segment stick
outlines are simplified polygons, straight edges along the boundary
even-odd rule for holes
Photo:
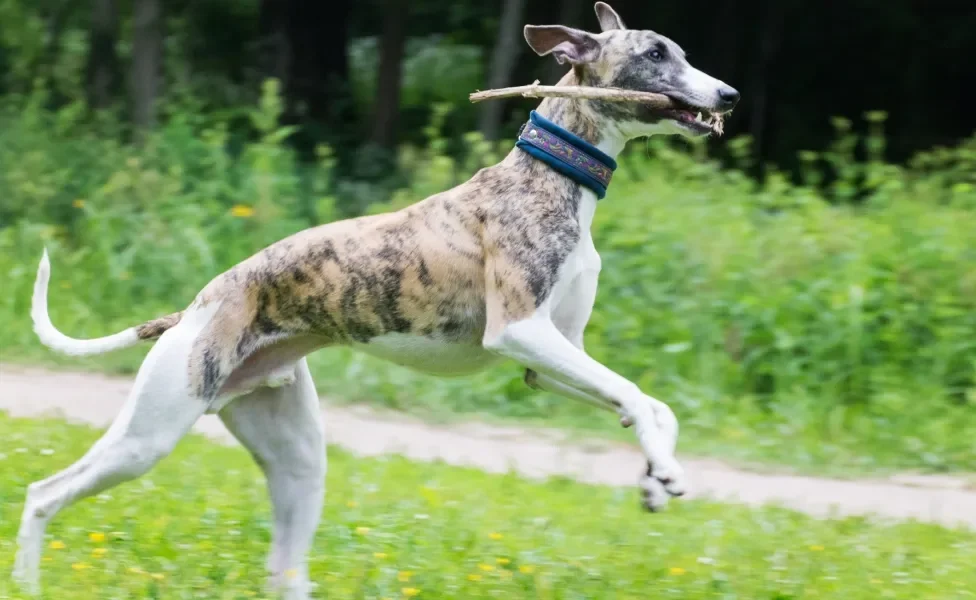
[[[673,106],[671,101],[666,95],[614,88],[600,88],[580,86],[541,86],[538,81],[530,85],[504,88],[473,92],[469,97],[471,102],[475,103],[487,100],[512,97],[522,97],[531,98],[554,97],[612,101],[619,102],[635,102],[642,103],[654,108],[668,108]]]

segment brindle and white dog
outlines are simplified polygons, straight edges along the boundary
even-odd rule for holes
[[[203,414],[217,414],[266,473],[274,515],[273,541],[268,563],[271,583],[293,599],[308,597],[307,554],[321,514],[326,466],[324,426],[305,355],[324,347],[344,345],[435,375],[467,374],[508,358],[523,365],[528,385],[616,411],[625,427],[632,425],[649,465],[640,482],[644,504],[654,511],[685,490],[684,475],[674,455],[679,426],[669,407],[587,355],[582,335],[592,309],[601,262],[589,232],[599,195],[518,147],[498,164],[478,171],[469,181],[401,210],[313,227],[277,242],[211,280],[186,309],[104,338],[75,340],[56,330],[47,313],[47,289],[50,271],[46,250],[37,273],[32,311],[36,333],[50,348],[73,355],[100,353],[157,339],[141,366],[125,406],[103,437],[74,465],[29,487],[19,532],[15,576],[31,590],[37,590],[44,528],[59,511],[79,500],[140,476],[165,457]],[[617,12],[602,1],[594,5],[602,31],[598,35],[562,26],[525,26],[523,35],[534,52],[572,66],[561,83],[661,92],[674,100],[676,109],[653,109],[634,104],[547,98],[538,105],[538,114],[614,158],[630,139],[656,134],[709,135],[739,98],[736,90],[692,67],[676,42],[651,31],[626,29]]]

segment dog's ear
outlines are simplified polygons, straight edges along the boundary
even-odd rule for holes
[[[524,29],[524,36],[529,46],[540,56],[552,54],[561,65],[567,63],[576,66],[595,61],[600,55],[600,43],[593,35],[587,32],[572,28],[558,25],[548,25],[544,26],[526,25]]]
[[[595,5],[595,11],[602,30],[604,32],[616,29],[622,30],[626,29],[622,19],[614,9],[605,2],[597,2]]]

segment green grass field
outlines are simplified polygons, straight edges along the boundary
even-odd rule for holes
[[[799,598],[864,599],[891,598],[930,599],[971,598],[976,590],[976,534],[920,524],[881,525],[862,519],[818,520],[777,508],[753,509],[701,501],[676,500],[664,513],[650,515],[638,509],[636,490],[591,487],[565,481],[533,482],[434,464],[419,464],[396,458],[360,460],[334,450],[330,454],[327,503],[310,560],[316,598],[659,598],[788,599]],[[270,539],[269,507],[260,473],[243,450],[189,437],[149,475],[67,509],[49,527],[42,571],[45,599],[167,598],[263,598],[263,564]],[[100,432],[56,421],[0,419],[0,598],[21,598],[9,577],[25,485],[73,462]]]

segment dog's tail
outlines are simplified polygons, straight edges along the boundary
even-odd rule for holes
[[[141,341],[156,339],[164,332],[178,323],[182,316],[180,312],[165,316],[105,337],[83,340],[69,337],[60,332],[53,324],[49,316],[47,296],[51,268],[46,248],[40,263],[35,281],[31,312],[35,332],[46,346],[61,353],[78,356],[98,354],[129,347]]]

